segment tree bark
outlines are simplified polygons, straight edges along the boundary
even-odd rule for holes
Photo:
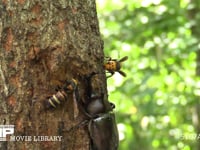
[[[57,142],[49,141],[30,141],[0,142],[0,149],[19,150],[26,149],[43,150],[47,149],[88,150],[90,141],[87,126],[82,126],[73,130],[69,130],[85,119],[84,115],[80,110],[77,118],[73,118],[73,98],[71,97],[60,106],[52,110],[45,110],[43,103],[47,98],[55,93],[55,87],[63,85],[63,81],[74,78],[79,81],[80,97],[85,99],[86,87],[81,77],[95,71],[99,73],[92,81],[92,85],[96,93],[105,93],[104,99],[107,104],[106,84],[106,80],[103,67],[103,43],[100,37],[97,15],[96,10],[95,0],[60,0],[56,1],[20,0],[15,1],[7,0],[0,1],[0,36],[1,40],[0,65],[0,122],[1,125],[15,125],[14,136],[47,136],[62,136],[62,140]]]

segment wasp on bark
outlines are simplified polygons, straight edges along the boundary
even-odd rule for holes
[[[114,75],[115,72],[119,72],[122,76],[126,77],[126,73],[122,71],[121,70],[121,63],[127,60],[128,58],[128,56],[126,56],[124,57],[119,60],[115,59],[110,58],[112,57],[106,57],[106,60],[104,64],[104,69],[110,73],[112,74],[108,76],[106,77],[108,78]]]
[[[50,97],[48,97],[45,101],[44,99],[44,104],[46,109],[52,108],[56,108],[57,106],[61,104],[65,101],[67,101],[68,97],[69,92],[70,93],[74,93],[77,87],[77,81],[74,79],[70,80],[65,81],[64,85],[62,87],[58,87],[57,91],[56,89],[57,92]]]

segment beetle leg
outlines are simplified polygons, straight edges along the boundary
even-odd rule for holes
[[[84,120],[82,121],[76,125],[72,127],[69,129],[62,129],[62,132],[69,132],[73,130],[75,130],[81,127],[82,126],[88,125],[89,121],[90,120]]]

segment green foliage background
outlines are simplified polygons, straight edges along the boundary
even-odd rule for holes
[[[187,11],[196,6],[188,0],[120,0],[97,0],[97,5],[100,28],[104,42],[105,55],[118,59],[128,55],[129,59],[123,63],[122,70],[128,75],[125,78],[116,73],[113,77],[108,79],[109,100],[116,104],[116,113],[120,137],[120,150],[193,150],[198,149],[198,142],[200,142],[200,137],[194,137],[200,133],[196,133],[196,128],[199,124],[199,119],[195,107],[199,106],[200,86],[199,78],[196,74],[196,63],[197,51],[199,47],[198,40],[192,33],[191,29],[195,23],[195,19],[190,19]]]

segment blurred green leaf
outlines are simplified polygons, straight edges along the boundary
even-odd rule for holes
[[[104,49],[105,55],[117,59],[128,56],[128,60],[122,63],[122,69],[127,75],[126,79],[117,73],[111,78],[107,79],[109,98],[110,101],[114,102],[116,106],[115,110],[121,136],[120,150],[138,150],[142,149],[147,150],[197,150],[197,141],[191,140],[181,140],[181,136],[191,133],[195,134],[195,129],[194,125],[196,112],[194,108],[199,105],[200,87],[200,78],[196,76],[196,53],[199,48],[199,40],[191,30],[194,24],[198,24],[198,14],[195,20],[190,18],[188,11],[192,8],[199,7],[199,4],[190,3],[186,0],[176,0],[172,1],[166,0],[113,0],[109,1],[103,0],[97,0],[98,15],[100,24],[100,29],[104,43]]]

